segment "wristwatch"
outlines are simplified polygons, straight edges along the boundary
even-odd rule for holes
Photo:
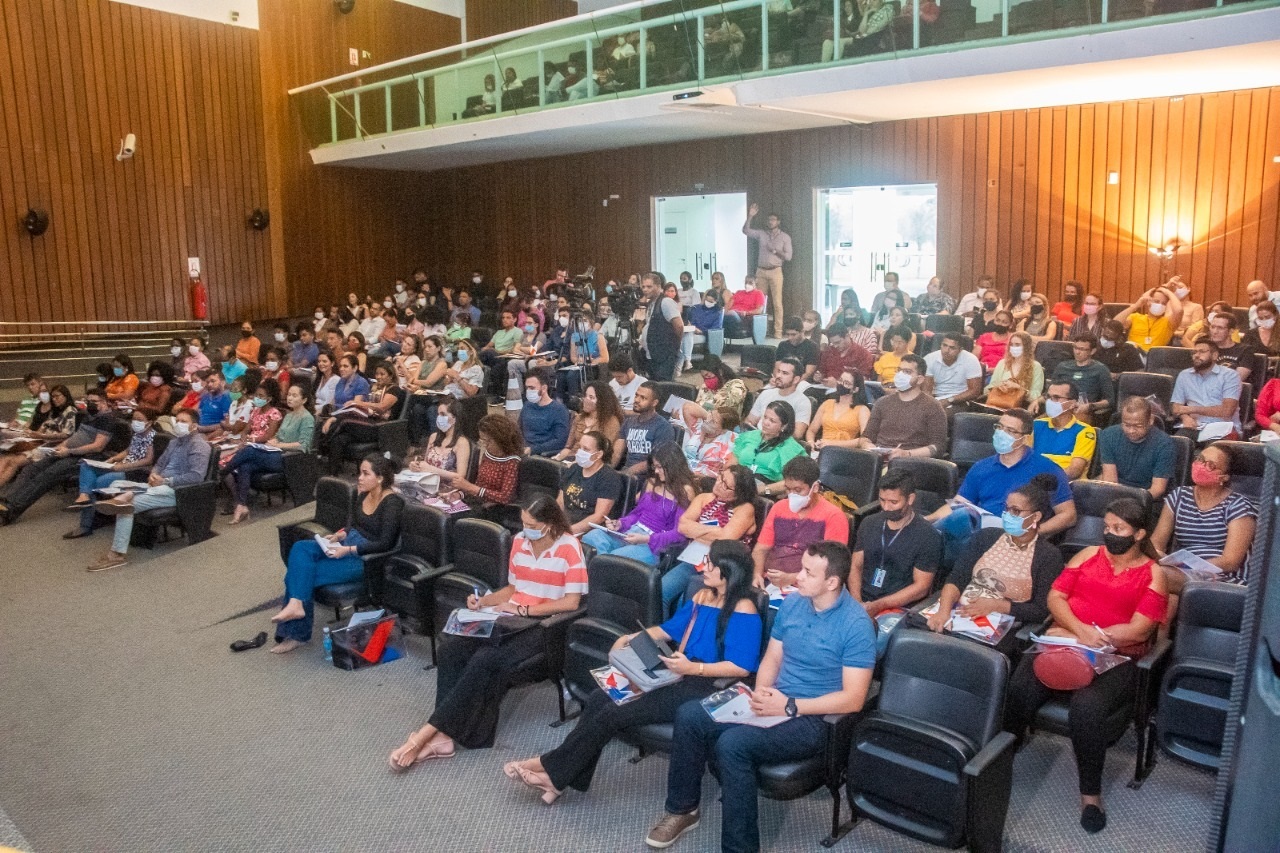
[[[785,706],[785,713],[787,717],[794,718],[798,716],[798,709],[795,697],[790,697]]]

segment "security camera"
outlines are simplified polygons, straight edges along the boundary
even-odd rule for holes
[[[132,157],[136,150],[136,136],[132,133],[128,133],[121,143],[120,150],[116,158],[118,162]]]

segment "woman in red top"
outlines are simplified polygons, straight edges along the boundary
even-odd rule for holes
[[[545,640],[535,620],[576,609],[587,592],[587,573],[582,549],[555,497],[541,496],[521,513],[523,531],[514,538],[509,561],[509,584],[496,591],[468,596],[467,609],[495,608],[508,616],[500,619],[491,638],[447,636],[440,643],[435,708],[427,724],[410,735],[406,742],[388,757],[392,768],[401,771],[427,759],[452,757],[456,742],[470,749],[492,747],[499,717],[499,707],[510,685],[511,676],[522,664],[543,650]]]
[[[523,438],[511,420],[502,415],[490,414],[481,418],[477,427],[481,453],[475,484],[466,479],[466,463],[460,460],[459,471],[452,472],[447,479],[448,485],[458,492],[474,506],[479,505],[483,512],[509,504],[514,500],[518,483],[519,460],[523,454]]]
[[[1166,612],[1165,576],[1156,566],[1156,553],[1145,531],[1146,512],[1136,500],[1125,498],[1112,502],[1105,515],[1104,546],[1087,547],[1074,557],[1050,589],[1047,606],[1055,622],[1047,634],[1074,638],[1088,647],[1114,646],[1118,653],[1133,657],[1142,655]],[[1107,823],[1100,796],[1103,765],[1108,744],[1105,722],[1118,709],[1133,702],[1137,681],[1137,667],[1132,659],[1096,677],[1090,684],[1071,692],[1068,721],[1078,770],[1082,812],[1080,824],[1089,834],[1101,831]],[[1033,670],[1036,655],[1024,655],[1011,679],[1007,697],[1006,728],[1021,739],[1040,706],[1059,693],[1043,685]]]

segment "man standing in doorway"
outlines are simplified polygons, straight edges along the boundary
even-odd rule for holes
[[[759,211],[759,204],[752,203],[749,207],[747,219],[743,227],[743,234],[758,242],[758,262],[755,277],[757,286],[767,295],[773,315],[773,336],[780,339],[784,336],[783,325],[784,312],[783,297],[783,274],[782,265],[792,259],[793,251],[791,237],[780,229],[780,218],[772,212],[766,218],[767,230],[752,228],[752,223]]]

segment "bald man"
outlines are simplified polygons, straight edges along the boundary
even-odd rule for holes
[[[1248,283],[1246,287],[1246,293],[1249,304],[1249,328],[1256,328],[1257,323],[1256,306],[1265,300],[1269,299],[1280,309],[1280,291],[1270,291],[1262,280],[1255,280]]]

